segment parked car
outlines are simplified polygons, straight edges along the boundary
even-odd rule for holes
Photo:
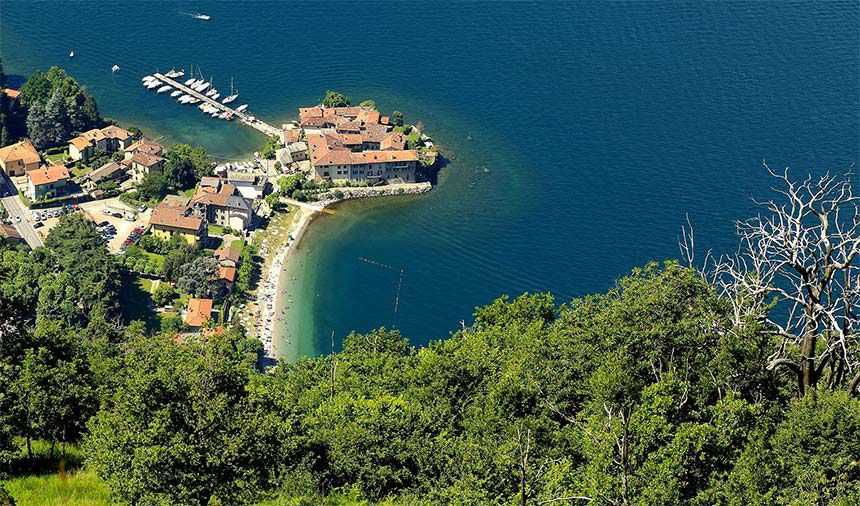
[[[43,226],[43,222],[41,221],[36,221],[33,226],[35,227],[33,228],[39,228]]]

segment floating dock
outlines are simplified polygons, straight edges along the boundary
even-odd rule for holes
[[[162,82],[167,84],[184,93],[212,106],[233,116],[240,119],[241,122],[259,131],[267,136],[280,136],[281,130],[260,120],[245,112],[238,111],[229,106],[211,98],[200,92],[196,91],[191,88],[160,73],[154,73],[153,77]]]

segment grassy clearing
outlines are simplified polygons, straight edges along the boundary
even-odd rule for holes
[[[48,154],[44,157],[51,163],[61,164],[65,162],[66,154],[63,152],[57,152],[59,153]]]
[[[216,224],[209,224],[208,227],[208,233],[211,235],[223,236],[225,234],[225,230],[223,226]]]
[[[15,500],[18,506],[45,506],[52,505],[87,506],[98,506],[116,504],[110,500],[108,486],[92,471],[83,467],[83,455],[78,447],[71,445],[66,446],[64,459],[60,454],[62,449],[57,445],[52,459],[50,452],[50,444],[45,441],[32,441],[34,459],[28,458],[24,441],[20,440],[18,444],[22,449],[18,458],[12,465],[11,477],[3,483],[5,487]]]
[[[129,275],[123,282],[120,294],[120,302],[124,318],[128,322],[135,320],[143,321],[149,331],[157,331],[160,327],[160,321],[156,313],[153,309],[154,305],[151,297],[152,281],[138,276]]]
[[[77,178],[85,175],[95,170],[91,167],[87,166],[82,166],[80,167],[73,167],[70,171],[73,177]]]
[[[13,478],[5,482],[5,486],[16,502],[17,506],[54,506],[58,505],[73,506],[105,506],[117,503],[111,501],[108,487],[92,470],[82,469],[61,474],[57,473],[50,474],[25,476]]]

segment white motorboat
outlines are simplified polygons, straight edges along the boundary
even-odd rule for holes
[[[217,93],[217,90],[214,88],[212,88],[206,92],[206,96],[209,97],[211,97]]]
[[[178,99],[179,102],[185,104],[189,103],[192,97],[188,95],[184,95]]]
[[[176,97],[182,94],[182,91],[180,90],[176,90],[171,93],[171,97]]]
[[[118,65],[114,64],[112,67],[112,72],[115,73],[120,70],[120,67]]]
[[[211,85],[209,82],[205,82],[199,86],[196,90],[200,92],[207,90]]]
[[[75,55],[74,50],[70,50],[69,57],[69,58],[73,58]]]
[[[145,86],[149,89],[153,89],[161,85],[161,82],[156,79],[152,80]]]
[[[168,85],[164,85],[157,90],[157,93],[162,93],[172,89],[172,86]]]
[[[216,93],[210,97],[214,100],[218,100],[218,99],[220,96],[220,94],[218,93]]]
[[[148,75],[144,77],[140,80],[144,83],[148,83],[147,82],[152,80],[154,77],[150,75]]]
[[[193,77],[188,79],[184,82],[184,85],[188,86],[192,85],[195,81],[195,80]]]
[[[194,97],[191,97],[189,103],[194,104],[199,103],[200,101],[200,100]]]
[[[201,13],[195,13],[191,15],[191,16],[196,19],[206,21],[211,20],[211,16]]]
[[[242,112],[244,111],[248,108],[248,104],[243,104],[236,108],[237,113],[238,112]]]

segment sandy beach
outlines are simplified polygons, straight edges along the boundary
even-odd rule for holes
[[[275,229],[261,242],[259,254],[267,259],[263,265],[255,303],[249,317],[245,322],[252,334],[260,338],[268,357],[294,362],[305,354],[312,353],[312,343],[302,343],[291,331],[297,322],[290,319],[300,318],[301,308],[299,302],[300,294],[296,293],[297,279],[307,273],[297,271],[291,260],[308,227],[321,212],[341,201],[374,197],[425,193],[433,187],[429,183],[411,183],[379,188],[342,188],[342,198],[312,203],[299,202],[282,198],[283,203],[288,203],[296,214],[286,230]]]
[[[266,355],[273,358],[282,358],[290,361],[296,359],[295,343],[287,342],[279,342],[277,329],[283,325],[281,296],[284,286],[282,278],[285,272],[285,267],[292,252],[297,246],[316,211],[309,207],[299,207],[292,211],[298,214],[287,231],[287,240],[273,251],[273,247],[266,240],[261,244],[259,254],[265,258],[272,259],[264,264],[257,292],[255,308],[250,318],[253,323],[253,334],[260,339],[263,344]]]

